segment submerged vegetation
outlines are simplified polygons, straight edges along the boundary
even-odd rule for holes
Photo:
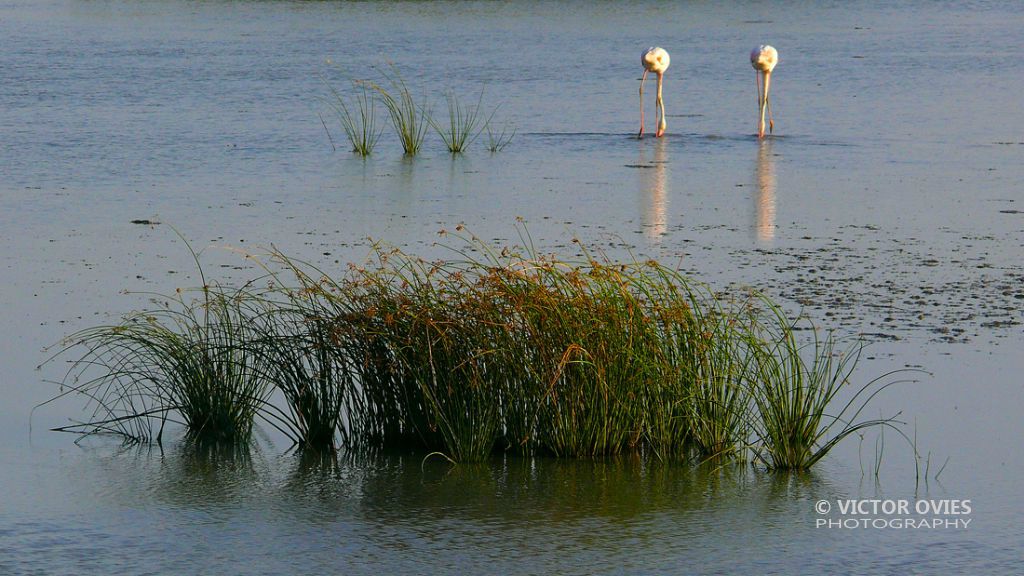
[[[113,432],[135,441],[160,441],[165,421],[180,422],[191,437],[246,442],[256,415],[304,448],[370,450],[399,448],[438,452],[457,462],[480,460],[497,451],[590,458],[642,450],[664,458],[751,459],[769,469],[808,469],[843,438],[870,426],[896,426],[892,418],[857,420],[865,405],[892,381],[889,375],[857,385],[851,383],[861,344],[839,352],[831,335],[802,347],[795,336],[798,326],[770,301],[754,293],[728,299],[654,261],[621,263],[587,253],[581,262],[571,262],[525,249],[494,249],[474,237],[456,236],[467,244],[454,259],[432,262],[377,244],[369,262],[335,276],[278,252],[271,253],[265,288],[205,286],[192,301],[180,294],[158,309],[129,315],[118,325],[97,327],[71,336],[64,352],[84,349],[67,374],[64,394],[84,394],[92,414],[87,422],[63,428],[84,433]]]

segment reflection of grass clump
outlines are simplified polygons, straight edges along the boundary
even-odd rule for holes
[[[277,252],[273,258],[297,280],[291,289],[225,291],[207,288],[200,302],[174,301],[175,310],[129,317],[122,325],[92,329],[73,337],[87,352],[75,365],[82,376],[98,367],[100,374],[73,389],[86,395],[97,412],[80,430],[110,430],[141,440],[151,439],[149,420],[179,413],[189,432],[221,430],[214,437],[247,438],[255,412],[304,447],[369,449],[401,447],[442,452],[458,462],[483,459],[497,449],[585,458],[647,449],[663,456],[741,458],[750,453],[768,468],[807,469],[841,439],[868,426],[892,426],[892,419],[856,421],[864,405],[885,386],[876,380],[862,386],[836,415],[827,413],[857,364],[858,353],[836,357],[831,337],[815,346],[811,363],[803,361],[792,324],[775,305],[759,297],[732,304],[656,261],[620,264],[590,255],[579,263],[506,248],[499,253],[474,237],[460,237],[478,257],[430,262],[378,245],[372,262],[337,278]]]

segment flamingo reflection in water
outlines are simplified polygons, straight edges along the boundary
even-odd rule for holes
[[[757,190],[755,200],[755,216],[754,227],[756,238],[759,242],[769,243],[774,239],[776,230],[776,183],[775,162],[770,141],[760,141],[754,173]]]
[[[653,162],[647,163],[646,145],[642,147],[639,166],[645,167],[640,173],[640,192],[643,202],[641,215],[644,233],[648,240],[654,243],[659,242],[668,230],[668,203],[667,144],[663,139],[653,143]]]

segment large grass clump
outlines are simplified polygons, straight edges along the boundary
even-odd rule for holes
[[[273,278],[270,288],[231,291],[206,287],[195,301],[179,298],[160,310],[129,315],[120,325],[95,328],[72,336],[72,346],[86,348],[66,380],[88,398],[93,414],[78,431],[113,431],[135,440],[153,440],[153,422],[181,421],[189,435],[236,441],[248,439],[256,415],[306,449],[400,449],[442,453],[456,462],[481,460],[498,451],[590,458],[629,452],[649,452],[661,457],[753,459],[769,469],[807,469],[844,438],[869,426],[893,426],[893,419],[857,420],[866,404],[888,384],[878,379],[852,387],[859,347],[841,354],[830,335],[801,346],[796,325],[774,303],[754,294],[726,299],[655,261],[619,263],[586,252],[580,261],[567,261],[524,248],[496,250],[474,237],[460,235],[454,259],[430,262],[378,244],[367,262],[334,275],[275,251],[266,265]]]

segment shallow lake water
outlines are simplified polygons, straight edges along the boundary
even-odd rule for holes
[[[0,1],[0,271],[0,368],[0,574],[363,573],[629,573],[1016,572],[1024,541],[1019,504],[1024,397],[1024,121],[1023,5],[1013,2],[891,2],[772,6],[765,3],[609,3]],[[237,284],[260,274],[241,254],[271,247],[336,270],[365,257],[372,237],[426,256],[444,256],[437,232],[461,224],[494,243],[518,242],[516,217],[523,218],[538,248],[572,257],[575,238],[616,258],[656,257],[715,287],[754,286],[825,328],[872,342],[856,373],[866,380],[900,367],[930,372],[888,390],[872,404],[882,414],[898,413],[931,465],[928,478],[916,479],[911,448],[886,434],[882,470],[874,473],[877,435],[846,441],[806,476],[675,465],[627,458],[579,462],[506,458],[462,467],[417,455],[305,460],[270,438],[248,454],[198,453],[175,445],[143,450],[93,438],[82,446],[48,429],[84,415],[77,400],[31,409],[55,394],[64,369],[43,351],[77,329],[109,322],[147,302],[138,292],[169,292],[200,283],[188,251],[169,225],[201,250],[206,275]],[[371,158],[345,152],[341,129],[321,99],[351,79],[376,79],[389,61],[441,112],[446,89],[497,108],[494,119],[517,130],[508,148],[491,155],[478,140],[466,154],[452,158],[432,133],[419,157],[404,158],[389,125]],[[820,502],[847,498],[971,500],[970,525],[923,529],[818,527]],[[639,53],[653,43],[672,55],[665,83],[668,136],[638,140]],[[765,41],[780,49],[771,89],[776,134],[758,143],[751,47]],[[646,100],[648,131],[653,130],[653,99]]]

